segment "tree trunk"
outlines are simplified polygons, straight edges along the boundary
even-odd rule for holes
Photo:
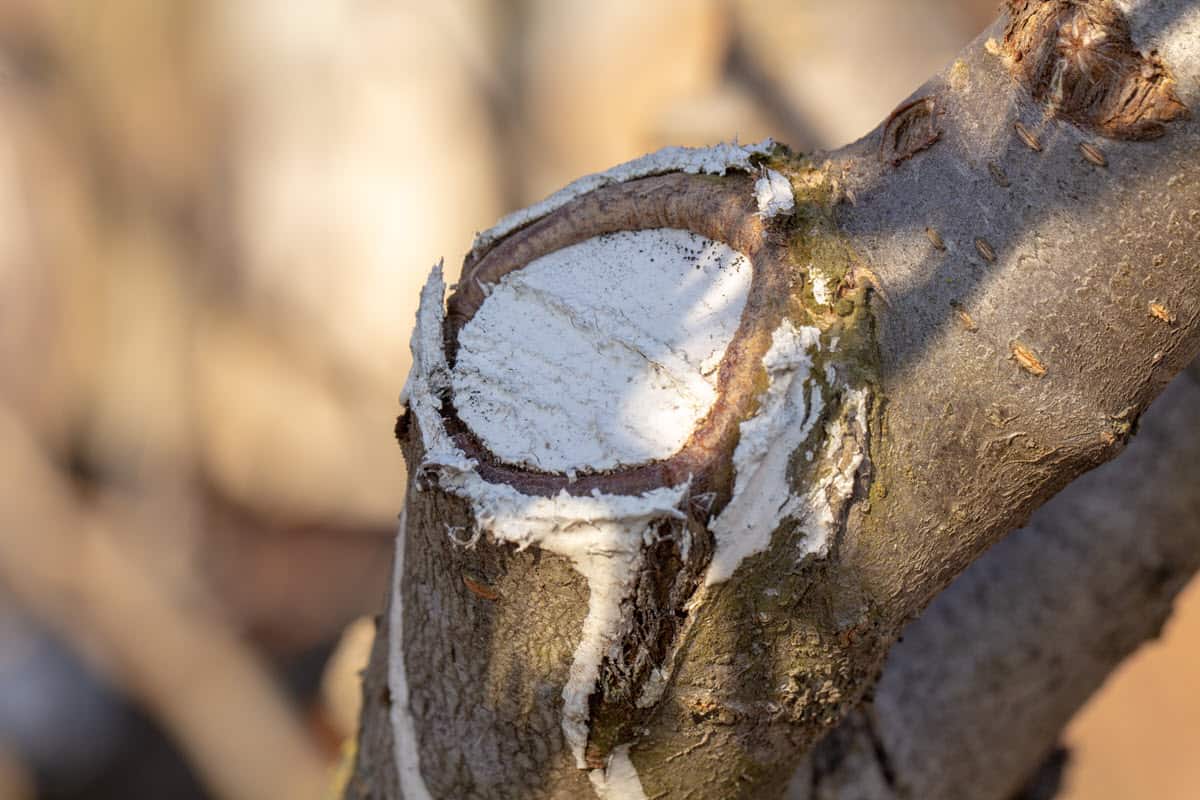
[[[411,470],[392,596],[369,672],[354,797],[767,797],[782,795],[806,750],[861,702],[902,627],[960,572],[1073,478],[1120,453],[1149,401],[1197,354],[1200,238],[1200,127],[1187,113],[1200,96],[1200,7],[1184,0],[1127,3],[1009,0],[1005,16],[862,141],[834,153],[803,158],[776,144],[663,151],[575,184],[480,236],[448,301],[437,269],[423,292],[399,437]]]

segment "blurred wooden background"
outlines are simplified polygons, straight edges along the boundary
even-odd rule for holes
[[[445,0],[436,3],[405,0],[0,0],[0,475],[0,798],[314,798],[322,795],[356,716],[357,678],[383,597],[405,469],[390,432],[409,358],[407,344],[419,284],[443,255],[452,275],[476,231],[574,178],[665,145],[774,137],[803,149],[834,146],[862,135],[993,18],[996,0],[659,0]],[[1163,643],[1145,649],[1071,727],[1070,798],[1193,798],[1199,790],[1200,701],[1187,684],[1200,666],[1200,591],[1194,587]]]

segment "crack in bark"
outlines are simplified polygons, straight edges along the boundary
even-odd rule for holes
[[[602,767],[613,748],[634,738],[634,733],[656,709],[658,700],[649,684],[657,678],[665,689],[673,653],[678,645],[678,636],[688,619],[687,604],[701,583],[712,552],[712,538],[705,528],[703,519],[689,519],[677,531],[664,532],[660,525],[658,542],[649,545],[630,600],[630,629],[622,640],[619,652],[605,657],[602,661],[596,686],[589,700],[591,728],[585,757],[594,768]],[[685,545],[683,537],[690,539]]]

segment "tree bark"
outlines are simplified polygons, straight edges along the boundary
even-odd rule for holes
[[[947,583],[1075,477],[1121,452],[1143,410],[1199,347],[1200,125],[1186,113],[1200,98],[1200,7],[1184,0],[1124,3],[1010,0],[1003,17],[865,139],[838,152],[805,158],[778,146],[664,152],[580,182],[479,237],[445,309],[439,272],[423,293],[405,413],[397,429],[411,472],[386,631],[379,639],[371,669],[354,797],[763,797],[782,795],[803,753],[862,700],[899,632]],[[503,460],[463,420],[451,378],[463,331],[495,287],[539,257],[608,233],[682,227],[749,256],[754,273],[739,327],[720,364],[717,401],[683,448],[670,457],[606,470],[545,471]]]
[[[869,800],[907,797],[1009,800],[1054,754],[1062,728],[1116,665],[1143,642],[1156,636],[1169,615],[1173,599],[1200,566],[1200,442],[1193,421],[1200,404],[1200,365],[1194,364],[1151,407],[1122,457],[1082,477],[1034,514],[1027,526],[1011,534],[975,562],[906,627],[901,640],[890,652],[872,700],[854,711],[815,747],[795,776],[788,800],[848,797]]]

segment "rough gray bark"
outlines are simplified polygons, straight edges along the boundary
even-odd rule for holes
[[[720,232],[736,221],[750,251],[784,243],[787,296],[770,293],[744,317],[743,359],[762,359],[763,339],[779,318],[806,320],[838,338],[828,365],[873,399],[868,422],[832,444],[830,469],[850,450],[868,453],[848,507],[836,506],[837,527],[829,555],[794,564],[802,532],[793,520],[774,530],[769,550],[745,560],[726,584],[701,588],[698,565],[667,544],[647,550],[623,650],[608,661],[592,696],[587,766],[600,773],[624,744],[648,797],[760,797],[781,795],[803,752],[859,703],[901,628],[957,574],[1078,475],[1118,454],[1142,411],[1200,347],[1200,273],[1194,268],[1200,247],[1200,124],[1182,112],[1200,101],[1200,7],[1189,0],[1126,3],[1011,0],[1005,16],[871,135],[844,150],[808,162],[778,149],[766,161],[791,179],[801,206],[791,224],[745,221],[733,200],[693,209],[680,226]],[[590,793],[588,775],[567,757],[559,726],[564,682],[587,603],[588,585],[564,558],[533,548],[521,551],[484,535],[471,550],[456,546],[445,531],[479,529],[469,504],[423,471],[422,426],[409,420],[400,435],[413,473],[402,571],[403,635],[376,647],[405,666],[422,781],[434,797],[577,797]],[[487,249],[467,259],[466,276],[501,258],[517,268],[537,253],[544,230],[577,228],[574,241],[594,234],[598,214],[618,229],[657,227],[689,214],[686,199],[649,202],[655,179],[627,184],[635,200],[601,189],[500,241],[490,262]],[[707,429],[695,471],[717,514],[730,498],[736,421],[752,413],[763,378],[751,369],[721,387],[730,427]],[[632,493],[667,484],[674,467],[596,475],[579,488]],[[488,462],[486,451],[473,449],[492,480],[544,495],[572,485]],[[355,797],[395,796],[371,790],[392,781],[370,771],[389,760],[364,744]],[[635,655],[671,671],[666,693],[648,709],[633,702],[650,680]],[[844,411],[848,392],[825,385],[832,425]],[[468,288],[450,301],[449,351],[453,352],[454,315],[472,306]],[[694,179],[734,198],[745,179]],[[814,295],[814,279],[831,281],[838,301],[826,307]],[[787,477],[802,494],[821,473],[796,468]],[[368,695],[363,724],[376,727],[387,708]],[[689,511],[686,528],[703,543],[706,515]]]
[[[1177,593],[1200,566],[1200,442],[1194,422],[1200,406],[1200,367],[1194,365],[1165,391],[1142,420],[1139,431],[1122,457],[1082,477],[1034,514],[1027,526],[1011,534],[975,562],[905,628],[902,639],[890,652],[872,701],[855,710],[814,749],[794,778],[790,800],[849,797],[865,800],[901,798],[1008,800],[1054,749],[1061,729],[1116,665],[1144,641],[1157,635]]]

